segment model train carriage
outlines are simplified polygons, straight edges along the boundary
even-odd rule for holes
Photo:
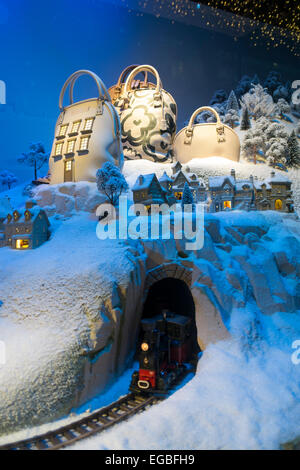
[[[166,393],[172,384],[182,373],[185,367],[184,363],[189,361],[191,353],[190,348],[191,322],[190,318],[173,314],[168,312],[150,319],[143,319],[141,323],[142,335],[142,339],[139,346],[138,356],[139,362],[139,370],[133,373],[130,389],[134,391],[146,391]]]

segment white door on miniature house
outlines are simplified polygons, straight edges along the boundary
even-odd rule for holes
[[[73,174],[74,160],[66,160],[64,164],[64,182],[72,182],[73,180]]]

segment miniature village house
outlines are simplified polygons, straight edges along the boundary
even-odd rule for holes
[[[248,180],[236,180],[235,170],[231,170],[231,174],[226,176],[214,177],[209,178],[209,193],[211,202],[209,209],[210,212],[215,212],[234,209],[245,210],[273,210],[285,212],[293,212],[293,204],[291,186],[291,182],[284,176],[271,171],[271,177],[263,181],[259,181],[250,176]]]
[[[12,214],[8,214],[3,223],[3,228],[2,233],[0,230],[0,246],[9,246],[14,249],[23,250],[36,248],[49,239],[49,228],[50,224],[46,212],[31,202],[30,202],[26,204],[26,208],[24,212],[19,212],[18,210],[14,210]]]
[[[172,183],[172,190],[174,195],[177,200],[181,200],[182,199],[184,187],[186,183],[188,184],[192,193],[195,202],[205,201],[206,197],[206,188],[204,182],[199,179],[196,174],[185,171],[182,170],[182,166],[180,162],[177,162],[172,165],[172,171],[173,173],[171,177]]]
[[[161,205],[165,203],[169,204],[173,204],[172,196],[171,192],[163,188],[158,180],[156,175],[154,174],[141,175],[137,178],[136,182],[132,189],[134,202],[136,204],[144,204],[149,212],[150,211],[151,205],[156,204]]]
[[[210,208],[210,212],[215,212],[234,209],[247,210],[254,209],[254,189],[252,176],[249,180],[236,180],[235,170],[231,170],[231,174],[226,176],[210,177],[209,179],[208,188],[211,201]]]
[[[257,180],[254,180],[255,197],[256,201],[256,206],[257,210],[274,210],[286,212],[294,212],[293,203],[291,187],[291,183],[289,179],[283,175],[277,174],[273,171],[271,173],[271,177],[261,182]]]

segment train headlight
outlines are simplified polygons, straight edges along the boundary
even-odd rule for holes
[[[141,347],[142,351],[147,352],[149,350],[149,346],[148,343],[143,342],[141,345]]]

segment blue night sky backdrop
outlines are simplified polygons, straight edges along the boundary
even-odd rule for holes
[[[61,87],[70,74],[79,69],[91,69],[99,75],[108,87],[114,84],[123,68],[131,63],[150,63],[158,69],[164,86],[176,99],[179,109],[178,127],[182,127],[184,121],[189,118],[195,108],[208,103],[214,91],[220,88],[231,90],[243,74],[264,76],[274,68],[282,73],[284,80],[300,79],[297,73],[299,66],[295,57],[276,49],[266,54],[264,48],[255,48],[244,38],[235,42],[231,36],[223,35],[178,22],[172,23],[167,19],[146,15],[141,16],[117,5],[118,1],[86,0],[0,0],[0,80],[5,81],[7,89],[6,105],[0,105],[0,171],[7,169],[15,173],[21,182],[32,178],[32,169],[19,164],[16,159],[23,151],[27,151],[30,142],[42,141],[50,152],[55,124],[58,114],[58,99]],[[90,79],[82,78],[77,84],[75,98],[80,99],[95,96],[96,88]],[[40,175],[48,173],[45,166]]]

